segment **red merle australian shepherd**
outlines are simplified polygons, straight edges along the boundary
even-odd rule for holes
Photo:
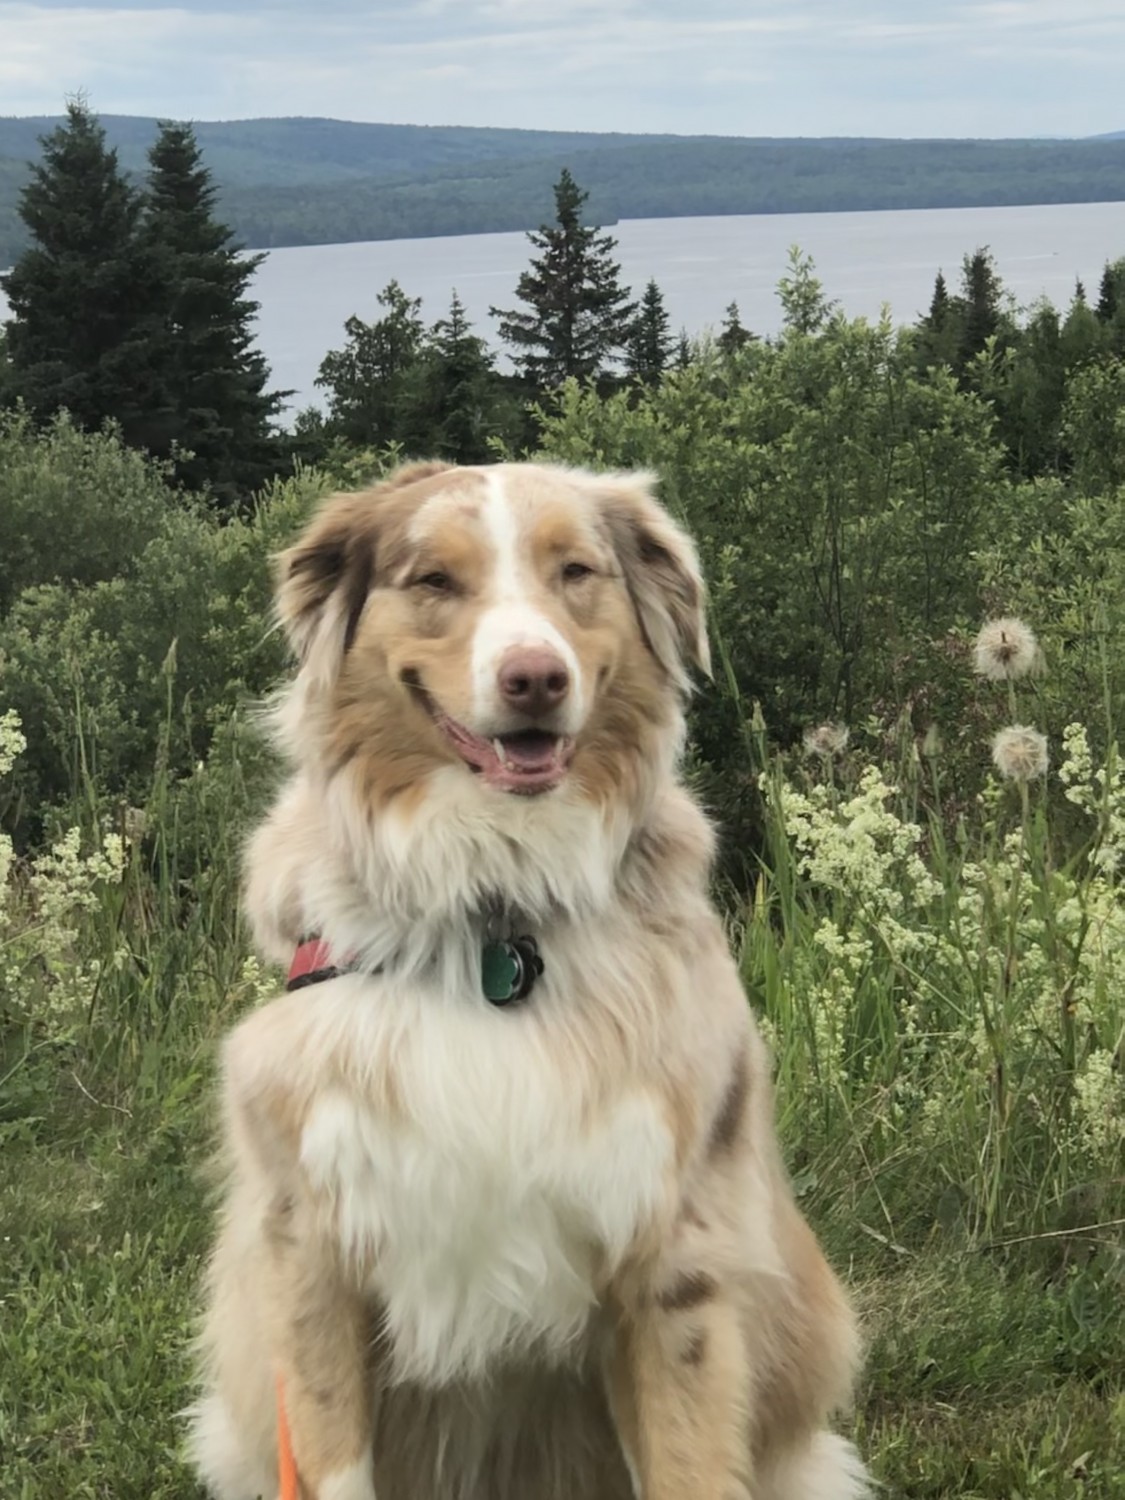
[[[279,1392],[302,1497],[328,1500],[855,1500],[869,1493],[862,1463],[827,1420],[849,1397],[858,1349],[850,1306],[795,1204],[776,1146],[767,1059],[707,892],[713,833],[677,775],[689,672],[708,666],[702,585],[692,544],[652,497],[650,478],[518,464],[471,468],[418,463],[367,491],[329,499],[279,565],[277,607],[300,664],[276,718],[293,772],[248,848],[247,909],[262,952],[294,968],[291,990],[256,1010],[229,1036],[224,1053],[226,1192],[201,1345],[202,1394],[192,1413],[193,1462],[219,1500],[273,1500],[278,1492]]]

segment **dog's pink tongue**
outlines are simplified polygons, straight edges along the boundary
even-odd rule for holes
[[[488,784],[502,790],[530,794],[550,789],[565,776],[573,747],[573,741],[541,731],[529,731],[487,740],[443,714],[437,722],[465,763],[477,770]]]

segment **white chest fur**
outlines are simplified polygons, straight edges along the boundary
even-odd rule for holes
[[[352,1056],[371,1058],[376,1048],[392,1063],[394,1087],[402,1107],[394,1119],[377,1114],[365,1100],[362,1086],[337,1085],[314,1102],[302,1135],[301,1158],[310,1181],[331,1207],[333,1227],[347,1253],[372,1266],[371,1287],[386,1309],[397,1377],[436,1384],[483,1373],[496,1358],[531,1349],[561,1357],[587,1326],[594,1299],[594,1271],[616,1262],[662,1204],[672,1139],[654,1100],[638,1091],[624,1096],[589,1125],[588,1082],[568,1075],[566,1046],[552,1045],[551,1030],[526,1015],[410,1004],[351,1012],[358,1028]]]

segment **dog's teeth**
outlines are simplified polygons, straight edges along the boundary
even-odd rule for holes
[[[502,742],[499,738],[495,738],[492,742],[493,747],[502,766],[510,769],[511,765]]]

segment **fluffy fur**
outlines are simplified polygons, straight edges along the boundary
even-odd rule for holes
[[[869,1491],[855,1451],[825,1425],[850,1392],[858,1347],[849,1305],[796,1207],[776,1149],[767,1061],[707,893],[712,832],[676,775],[688,672],[707,665],[702,587],[692,545],[651,497],[649,480],[522,465],[469,469],[412,465],[370,492],[331,499],[278,566],[278,607],[301,664],[277,715],[295,769],[248,851],[247,908],[263,952],[284,963],[301,935],[315,931],[357,971],[272,1001],[241,1022],[224,1047],[224,1124],[229,1176],[201,1346],[203,1392],[191,1419],[194,1464],[218,1500],[270,1500],[277,1489],[274,1381],[281,1375],[297,1461],[308,1500],[684,1500],[855,1500]],[[536,936],[547,967],[526,1004],[494,1009],[480,994],[481,946],[499,921]]]

